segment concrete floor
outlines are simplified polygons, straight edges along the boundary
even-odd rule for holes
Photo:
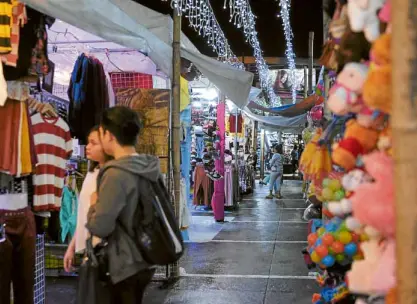
[[[298,304],[311,303],[311,296],[317,289],[317,285],[304,263],[300,250],[306,245],[307,224],[300,219],[306,203],[302,199],[300,181],[285,181],[283,191],[284,200],[264,200],[267,191],[266,187],[259,188],[254,195],[244,197],[239,210],[229,215],[232,220],[223,224],[221,228],[214,238],[205,242],[191,242],[186,244],[186,251],[180,263],[182,276],[177,282],[167,288],[161,288],[160,284],[152,284],[147,292],[144,303],[149,304],[207,304],[212,303],[223,304]],[[76,279],[66,279],[49,279],[47,283],[47,304],[75,303]],[[198,214],[204,217],[204,212]],[[208,211],[207,216],[212,216]]]

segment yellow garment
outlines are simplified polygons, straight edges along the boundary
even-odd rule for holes
[[[21,149],[21,153],[20,157],[21,165],[21,173],[22,175],[26,175],[32,173],[33,165],[32,167],[31,158],[30,144],[29,133],[29,128],[27,112],[25,103],[21,101],[21,109],[22,113],[21,120],[22,118],[21,125],[21,143],[20,141]]]
[[[12,15],[12,1],[10,0],[0,0],[0,15],[4,18],[1,18],[0,23],[0,54],[7,54],[11,52],[12,51],[11,40]]]
[[[317,129],[311,139],[306,145],[304,150],[300,158],[299,163],[299,169],[303,174],[306,179],[310,180],[311,170],[311,165],[315,154],[317,150],[317,144],[322,134],[322,129]]]
[[[182,111],[188,106],[190,102],[189,91],[188,82],[185,78],[181,77],[180,84],[180,111]]]

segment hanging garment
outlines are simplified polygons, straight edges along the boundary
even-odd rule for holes
[[[78,204],[77,191],[70,189],[67,185],[63,189],[62,201],[61,205],[60,214],[61,238],[61,242],[65,243],[68,237],[73,238],[75,234],[77,222],[77,212]]]
[[[193,204],[196,205],[201,205],[200,201],[203,201],[204,206],[209,206],[210,202],[211,202],[210,185],[210,180],[205,171],[204,167],[200,165],[197,165],[195,171],[195,176],[194,181],[195,179],[194,190],[194,195]],[[200,194],[202,198],[203,199],[200,199]]]
[[[11,304],[10,285],[13,284],[13,293],[14,297],[13,302],[16,304],[33,303],[34,296],[35,274],[35,249],[36,239],[34,217],[28,206],[20,209],[5,210],[0,208],[0,225],[5,224],[6,234],[6,240],[0,243],[0,304]],[[8,195],[7,201],[10,207],[10,195]],[[2,195],[0,195],[0,207],[2,204]],[[26,201],[22,200],[27,205],[27,196]]]
[[[0,146],[0,171],[7,173],[14,176],[18,173],[19,147],[19,139],[21,115],[21,105],[19,101],[12,100],[8,99],[6,103],[3,107],[0,107],[0,136],[2,143]]]
[[[20,36],[20,28],[24,26],[27,22],[27,18],[26,9],[24,4],[19,2],[20,1],[12,0],[12,15],[11,38],[11,52],[8,54],[2,56],[3,59],[6,65],[14,67],[18,66],[17,65],[18,55]]]
[[[108,95],[109,103],[109,107],[114,107],[116,104],[116,99],[114,91],[111,80],[109,73],[106,70],[105,72],[106,82]]]
[[[38,26],[41,21],[42,14],[28,6],[26,7],[27,23],[20,29],[18,51],[18,56],[16,66],[3,65],[5,79],[9,81],[14,80],[18,80],[25,77],[29,76],[29,69],[32,64],[32,51],[35,47],[37,42],[37,37],[34,29],[38,27]]]
[[[187,185],[184,178],[181,179],[180,200],[180,216],[179,214],[180,229],[184,230],[188,228],[190,224],[191,220],[191,214],[188,207],[187,200]]]
[[[80,192],[77,216],[76,245],[75,243],[76,248],[75,249],[78,254],[84,251],[86,247],[86,241],[89,236],[88,230],[85,227],[87,220],[87,215],[90,205],[90,198],[92,194],[97,191],[97,178],[99,171],[98,167],[92,172],[88,172],[86,175]]]
[[[0,3],[0,15],[4,17],[0,19],[0,53],[2,54],[6,54],[10,53],[12,49],[11,45],[11,41],[12,9],[12,0],[1,0]]]
[[[203,135],[198,134],[198,136],[196,133],[196,146],[197,158],[201,158],[203,157],[203,153],[205,145],[204,143],[204,139]]]
[[[78,58],[74,66],[68,90],[68,96],[70,101],[68,113],[68,122],[73,136],[78,138],[80,144],[86,144],[89,131],[96,125],[100,123],[102,112],[109,107],[109,101],[108,88],[106,82],[106,78],[103,66],[100,61],[82,54]]]
[[[229,128],[231,133],[237,133],[242,133],[243,123],[243,119],[241,114],[237,115],[230,115],[229,118]],[[236,119],[237,121],[237,129],[236,128]]]
[[[234,205],[234,198],[233,179],[233,174],[232,165],[230,164],[225,164],[224,182],[225,184],[225,206],[229,207]]]
[[[46,28],[45,20],[45,16],[41,14],[40,21],[36,26],[34,30],[36,35],[37,40],[35,46],[32,50],[32,54],[31,65],[28,70],[29,75],[39,76],[46,76],[49,72],[50,69],[48,60],[47,47],[48,36]]]
[[[61,205],[61,199],[64,183],[64,179],[66,171],[66,162],[72,152],[72,141],[68,125],[59,117],[49,119],[38,113],[31,117],[33,128],[34,139],[36,152],[38,159],[38,164],[36,168],[36,173],[34,177],[34,188],[35,192],[34,199],[34,211],[58,211]]]

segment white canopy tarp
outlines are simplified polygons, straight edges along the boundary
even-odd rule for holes
[[[172,21],[170,17],[158,13],[130,0],[23,0],[30,6],[46,14],[61,20],[109,41],[128,47],[139,50],[147,54],[166,75],[171,76],[172,70],[172,48],[171,44],[172,28]],[[253,78],[253,74],[248,72],[239,70],[199,53],[183,34],[181,48],[181,56],[191,61],[212,83],[238,106],[242,108],[247,104]]]
[[[263,116],[254,114],[249,108],[245,107],[244,112],[250,119],[257,121],[261,124],[263,128],[273,131],[288,131],[288,132],[296,130],[303,130],[307,121],[307,115],[305,114],[294,117],[272,116]]]

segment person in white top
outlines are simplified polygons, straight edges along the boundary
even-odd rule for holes
[[[75,253],[83,253],[86,247],[86,241],[89,235],[89,233],[85,226],[87,222],[87,214],[90,207],[90,199],[92,194],[96,192],[97,184],[97,177],[99,172],[99,168],[110,158],[104,151],[102,147],[99,135],[99,127],[97,126],[90,131],[88,138],[88,143],[86,147],[86,156],[91,161],[89,169],[82,186],[79,197],[79,204],[78,208],[76,232],[68,247],[64,257],[64,268],[66,272],[71,272]]]

